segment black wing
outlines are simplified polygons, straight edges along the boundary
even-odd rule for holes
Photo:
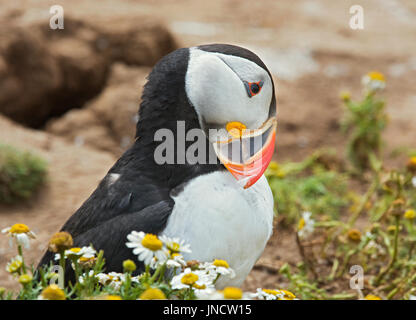
[[[74,247],[79,247],[91,245],[98,251],[103,249],[106,262],[106,271],[122,272],[122,262],[126,259],[138,260],[132,253],[132,249],[126,247],[127,236],[132,230],[156,234],[160,233],[165,227],[174,204],[169,195],[170,189],[156,184],[142,175],[138,176],[134,174],[123,174],[115,183],[110,183],[113,168],[102,181],[94,192],[63,226],[61,230],[69,232],[74,240]],[[54,253],[47,251],[37,267],[47,264],[54,259]],[[66,271],[66,279],[73,279],[73,273],[69,267]],[[138,263],[138,272],[143,271],[143,265]]]

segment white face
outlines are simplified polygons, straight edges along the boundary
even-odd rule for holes
[[[270,105],[273,93],[273,85],[269,75],[265,70],[252,61],[239,57],[219,53],[202,51],[196,48],[190,48],[190,57],[185,82],[186,92],[191,103],[194,107],[198,115],[201,126],[202,122],[224,128],[227,122],[237,121],[242,123],[249,129],[258,129],[268,118]],[[261,89],[257,94],[250,96],[247,90],[248,83],[262,83]]]

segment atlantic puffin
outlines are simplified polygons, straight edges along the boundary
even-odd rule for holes
[[[218,259],[226,260],[235,273],[235,277],[221,279],[215,284],[219,288],[241,285],[262,253],[273,230],[274,203],[271,190],[263,173],[270,161],[274,151],[276,130],[276,101],[273,79],[266,66],[256,54],[242,47],[226,44],[211,44],[178,49],[163,57],[153,68],[144,87],[137,125],[135,142],[120,158],[108,172],[91,195],[60,229],[71,234],[77,247],[92,245],[97,250],[104,250],[107,271],[122,272],[122,262],[126,259],[138,260],[130,248],[126,247],[127,235],[133,230],[183,239],[190,244],[192,252],[183,255],[186,260],[211,261]],[[178,130],[178,122],[184,125],[185,132],[195,129],[202,131],[207,150],[196,150],[199,161],[191,161],[182,155],[195,142],[185,140],[184,147],[180,147],[179,139],[184,137]],[[170,130],[175,138],[173,143],[174,163],[161,163],[155,159],[155,151],[162,142],[154,137],[161,130]],[[55,256],[47,251],[38,265],[48,264]],[[143,271],[144,266],[139,264],[137,272]]]

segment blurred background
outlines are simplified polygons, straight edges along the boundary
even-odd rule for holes
[[[27,256],[28,262],[36,262],[45,249],[49,238],[85,200],[121,153],[132,143],[142,87],[151,68],[161,57],[177,48],[210,43],[228,43],[243,46],[258,54],[274,76],[277,90],[278,112],[277,160],[300,160],[317,148],[328,147],[343,150],[345,137],[340,133],[339,126],[343,108],[339,97],[341,91],[350,91],[353,98],[361,95],[361,76],[375,69],[385,75],[387,84],[384,94],[390,121],[384,136],[387,155],[400,146],[416,147],[416,2],[412,0],[309,1],[305,0],[267,0],[257,1],[223,0],[198,1],[184,0],[125,0],[121,1],[99,0],[46,1],[2,0],[0,6],[0,143],[31,151],[47,161],[47,183],[30,201],[11,205],[0,204],[0,230],[19,221],[29,225],[38,236]],[[295,262],[300,258],[292,238],[276,234],[244,285],[248,289],[279,285],[269,271],[285,262]],[[16,254],[7,244],[7,237],[0,237],[0,286],[10,287],[14,282],[5,269],[6,261]],[[360,4],[364,10],[364,30],[350,29],[350,6]],[[64,29],[52,30],[49,25],[52,5],[61,5],[64,10]]]

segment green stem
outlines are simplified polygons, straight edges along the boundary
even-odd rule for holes
[[[336,274],[336,272],[339,266],[339,261],[336,257],[335,259],[331,270],[331,272],[328,278],[328,281],[333,281],[334,278]]]
[[[23,253],[21,245],[16,246],[18,247],[18,252],[19,254],[22,258],[22,268],[23,274],[26,274],[26,268],[23,256]]]
[[[349,229],[353,226],[363,210],[370,198],[376,190],[379,183],[379,179],[377,174],[372,183],[364,196],[361,201],[360,204],[356,210],[352,215],[348,223]]]
[[[162,282],[163,279],[165,275],[166,267],[166,263],[162,265],[162,267],[158,281],[159,283]]]
[[[393,252],[392,257],[387,267],[382,271],[380,273],[377,277],[374,283],[377,286],[388,272],[389,272],[395,263],[397,259],[398,245],[398,238],[400,223],[400,216],[395,216],[395,226],[396,226],[395,230],[393,248]]]
[[[63,284],[64,282],[65,284],[64,280],[65,281],[64,277],[65,275],[65,250],[60,250],[59,255],[60,253],[60,263],[59,261],[60,266],[62,269]]]
[[[152,284],[160,273],[162,266],[159,266],[154,273],[150,279],[149,281],[151,285]]]

